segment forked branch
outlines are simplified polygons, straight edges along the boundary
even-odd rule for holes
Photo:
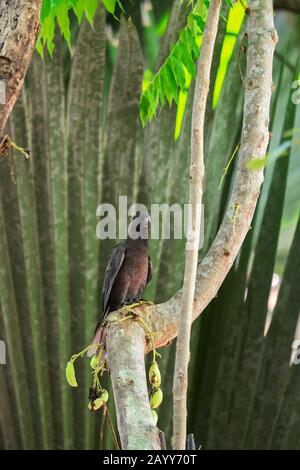
[[[263,180],[263,169],[254,171],[247,168],[247,163],[254,158],[264,158],[269,140],[269,112],[272,87],[272,72],[273,56],[277,38],[273,17],[273,0],[249,0],[247,65],[245,80],[245,94],[242,136],[236,175],[229,203],[217,235],[210,249],[198,267],[193,308],[193,319],[199,316],[216,295],[235,259],[250,227]],[[117,411],[118,426],[123,448],[157,449],[158,443],[148,402],[146,380],[142,359],[149,348],[145,336],[144,330],[130,320],[109,327],[107,352],[111,373]],[[178,334],[179,314],[182,293],[179,291],[165,303],[151,306],[143,306],[137,309],[154,333],[155,346],[159,347],[168,343]],[[143,441],[139,438],[143,433]],[[139,424],[135,425],[137,419]]]

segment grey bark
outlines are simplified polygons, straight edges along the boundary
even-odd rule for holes
[[[0,7],[0,79],[4,85],[5,89],[5,102],[0,105],[0,137],[3,133],[7,120],[20,93],[35,44],[39,26],[40,11],[42,0],[1,0]]]
[[[144,359],[145,349],[145,338],[138,323],[133,321],[126,321],[119,324],[111,325],[108,332],[107,349],[108,361],[111,372],[111,377],[116,407],[119,434],[121,441],[122,449],[131,450],[155,450],[160,449],[160,443],[159,432],[155,424],[150,410]],[[119,354],[122,350],[125,354]]]

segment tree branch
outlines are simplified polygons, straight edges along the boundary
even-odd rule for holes
[[[249,0],[248,4],[251,12],[248,19],[248,35],[247,68],[245,80],[245,94],[242,136],[237,172],[229,204],[216,237],[210,249],[198,267],[193,312],[193,319],[199,316],[208,304],[216,295],[234,261],[250,227],[263,179],[263,169],[255,171],[247,169],[247,163],[254,158],[263,158],[266,153],[269,140],[269,112],[272,84],[272,67],[274,50],[277,39],[273,18],[273,0]],[[145,344],[144,352],[150,351],[150,347],[145,338],[145,332],[132,319],[119,324],[110,325],[108,333],[107,354],[115,396],[119,430],[124,448],[138,448],[140,444],[137,440],[137,428],[133,421],[138,417],[143,420],[143,426],[152,427],[151,415],[149,402],[146,406],[146,380],[140,352]],[[152,306],[143,306],[136,309],[143,317],[144,322],[148,324],[154,333],[155,347],[163,346],[176,337],[178,330],[181,290],[165,303]],[[151,429],[147,436],[148,442],[143,441],[146,448],[154,448]],[[123,317],[126,313],[121,310],[110,315],[109,319]],[[122,380],[122,374],[126,374],[127,380]],[[138,393],[143,395],[142,404]],[[119,365],[123,363],[123,372]],[[118,349],[113,343],[119,344]],[[145,428],[139,428],[140,433]],[[131,408],[128,412],[129,403]]]
[[[190,340],[196,277],[197,270],[200,233],[200,211],[202,199],[204,168],[204,121],[207,98],[209,90],[210,74],[215,42],[217,33],[221,0],[212,0],[210,4],[201,48],[201,55],[197,67],[197,74],[194,97],[192,121],[190,178],[190,192],[189,196],[190,216],[188,237],[186,247],[186,255],[184,281],[182,291],[180,310],[178,336],[176,351],[173,391],[173,437],[172,441],[173,449],[185,450],[186,446],[187,395],[188,379],[188,367],[190,355]]]
[[[18,97],[23,86],[24,80],[31,58],[34,48],[39,26],[40,10],[42,0],[12,0],[9,2],[1,2],[0,9],[0,80],[4,83],[5,89],[5,103],[0,104],[0,136],[2,136],[8,118]]]
[[[148,394],[144,360],[145,350],[145,341],[144,332],[136,321],[126,321],[119,324],[115,324],[111,325],[108,331],[107,342],[107,353],[110,370],[116,408],[118,427],[122,448],[128,450],[155,450],[160,449],[160,441],[159,432],[154,423],[149,404],[149,398]],[[122,350],[126,354],[121,354]]]

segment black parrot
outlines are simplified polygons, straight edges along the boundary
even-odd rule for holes
[[[102,336],[102,326],[103,322],[110,312],[114,311],[124,305],[128,305],[140,301],[146,286],[152,278],[152,265],[148,250],[148,234],[150,218],[147,213],[142,212],[136,214],[130,224],[128,234],[128,238],[114,248],[111,254],[105,274],[102,292],[102,315],[96,327],[93,344],[100,344]],[[96,352],[97,346],[89,348],[88,356],[92,355]]]

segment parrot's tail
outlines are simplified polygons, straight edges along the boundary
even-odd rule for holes
[[[97,354],[99,348],[99,344],[103,343],[105,336],[105,328],[100,324],[99,324],[96,329],[94,337],[91,345],[87,352],[87,357],[90,357],[96,354]]]

